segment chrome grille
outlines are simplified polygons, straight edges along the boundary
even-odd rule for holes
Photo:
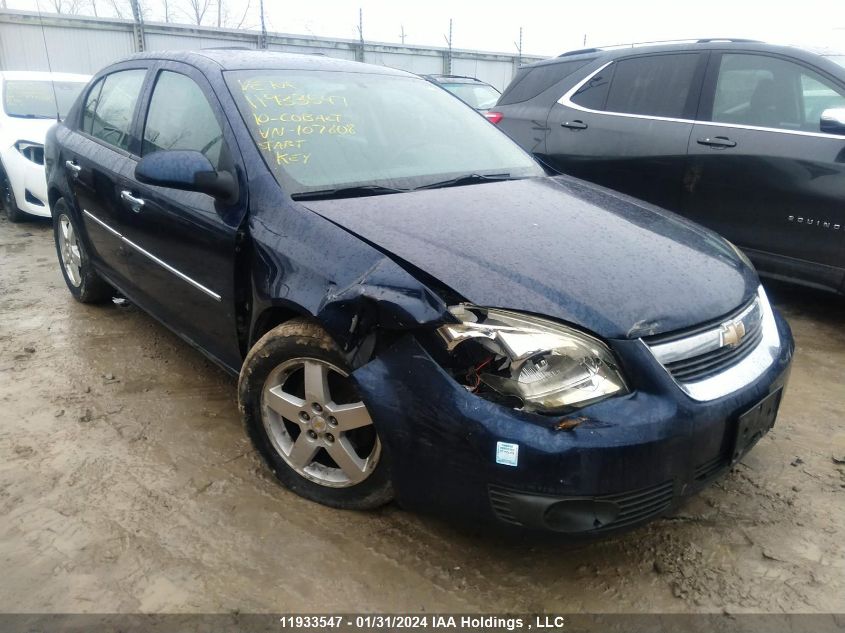
[[[755,349],[762,338],[762,324],[758,320],[750,333],[748,331],[739,346],[729,347],[724,347],[689,358],[666,364],[667,369],[673,377],[682,382],[691,382],[704,379],[720,372],[729,367],[738,363]]]
[[[739,363],[755,350],[763,338],[763,314],[760,298],[756,298],[718,324],[701,327],[691,331],[648,339],[646,343],[657,358],[676,381],[683,383],[691,383],[712,377]]]

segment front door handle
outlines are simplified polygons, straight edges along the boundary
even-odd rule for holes
[[[698,144],[718,148],[730,148],[734,147],[738,144],[725,136],[717,136],[715,137],[709,137],[699,138],[697,141]]]
[[[66,160],[65,162],[66,168],[70,170],[74,175],[78,174],[82,170],[81,166],[76,164],[73,160]]]
[[[131,209],[135,212],[140,212],[145,203],[143,199],[133,196],[131,192],[127,190],[123,190],[120,194],[121,199],[128,203]]]
[[[589,128],[587,124],[580,120],[575,120],[571,121],[566,121],[561,123],[561,126],[567,128],[575,130],[580,130]]]

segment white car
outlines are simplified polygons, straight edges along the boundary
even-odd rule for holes
[[[48,129],[60,118],[65,116],[80,92],[91,77],[86,75],[23,71],[0,71],[0,179],[0,201],[10,221],[16,222],[25,219],[26,215],[50,217],[45,174],[43,144]]]

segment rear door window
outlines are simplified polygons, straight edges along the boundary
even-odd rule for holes
[[[101,89],[97,91],[97,85],[89,92],[83,116],[84,131],[110,145],[125,150],[129,150],[131,126],[135,109],[147,69],[133,69],[112,73],[105,77]]]
[[[613,77],[608,91],[605,111],[672,118],[683,118],[693,85],[699,60],[699,53],[680,53],[638,57],[626,59],[616,62]]]

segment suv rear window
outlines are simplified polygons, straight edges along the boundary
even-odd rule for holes
[[[532,67],[521,68],[515,77],[498,101],[498,105],[506,105],[526,101],[533,98],[593,60],[575,60]]]
[[[626,59],[617,62],[608,94],[605,110],[611,112],[678,118],[683,116],[692,85],[699,58],[699,53],[682,53],[639,57]]]

